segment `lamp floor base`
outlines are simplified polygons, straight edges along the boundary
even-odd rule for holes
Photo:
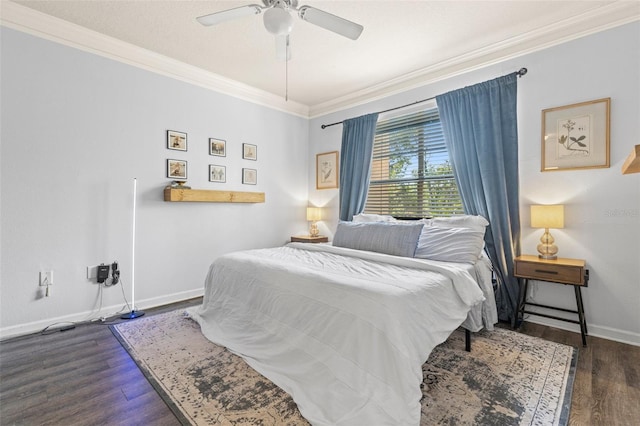
[[[120,318],[123,319],[134,319],[144,315],[145,314],[143,311],[139,311],[133,310],[131,312],[124,314],[122,314]]]

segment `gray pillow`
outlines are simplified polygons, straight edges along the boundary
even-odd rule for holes
[[[422,223],[374,222],[365,222],[361,223],[347,222],[340,222],[333,239],[333,245],[336,246],[354,249],[378,252],[393,255],[407,257],[413,257],[416,249],[418,240],[420,236],[423,227]]]

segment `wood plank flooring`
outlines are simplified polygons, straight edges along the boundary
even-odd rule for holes
[[[79,325],[73,330],[45,335],[37,334],[6,340],[0,343],[0,425],[179,425],[178,421],[107,327],[101,324]],[[526,322],[520,330],[527,334],[578,347],[579,355],[569,424],[577,426],[600,425],[640,425],[640,348],[593,337],[588,337],[588,348],[582,348],[580,334]],[[200,298],[145,311],[147,315],[199,304]]]

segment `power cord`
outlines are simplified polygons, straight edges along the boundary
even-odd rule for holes
[[[105,287],[109,287],[119,283],[125,304],[120,310],[112,314],[94,317],[97,314],[102,310],[103,300],[103,286],[99,284],[99,304],[98,308],[93,310],[85,319],[79,321],[59,322],[50,324],[40,331],[41,336],[75,329],[77,325],[94,323],[92,324],[113,325],[122,321],[107,321],[110,317],[118,316],[123,313],[131,311],[131,307],[126,297],[124,290],[124,283],[122,279],[120,279],[120,272],[117,267],[118,267],[117,262],[114,261],[111,266],[112,268],[112,284],[102,283]],[[68,325],[53,329],[56,326],[62,324],[66,324]]]
[[[109,287],[118,284],[120,280],[120,272],[118,268],[118,264],[115,260],[111,265],[110,269],[111,267],[112,278],[110,282],[107,280],[99,284],[104,284],[105,287]]]
[[[49,325],[42,330],[41,330],[40,334],[43,335],[47,335],[70,330],[75,329],[77,323],[73,322],[60,322],[58,323],[54,323]],[[68,324],[59,328],[52,329],[52,327],[56,326],[62,324]]]

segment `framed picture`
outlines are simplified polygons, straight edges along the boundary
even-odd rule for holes
[[[257,169],[243,168],[242,171],[242,182],[243,184],[256,185],[257,183]]]
[[[187,161],[171,159],[167,159],[167,177],[172,178],[178,180],[187,180]]]
[[[221,139],[209,138],[209,155],[217,156],[226,157],[226,141]]]
[[[167,148],[169,149],[183,151],[187,151],[187,134],[185,133],[171,130],[167,130]]]
[[[331,152],[316,154],[316,189],[327,189],[338,188],[338,151],[333,151]]]
[[[257,160],[257,146],[255,145],[243,143],[243,159],[253,160]]]
[[[606,168],[610,166],[610,97],[596,100],[542,110],[542,140],[541,171],[553,171],[598,168]]]
[[[209,165],[209,180],[210,182],[214,182],[225,183],[226,181],[226,166],[214,165]]]

